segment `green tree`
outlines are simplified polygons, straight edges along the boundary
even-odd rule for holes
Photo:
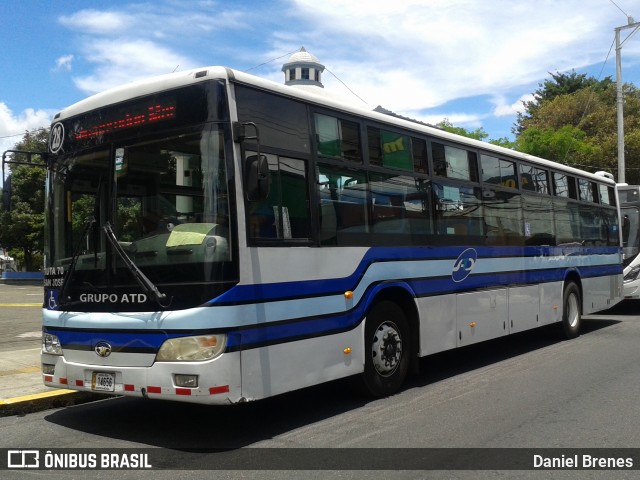
[[[566,74],[558,72],[554,73],[549,73],[552,77],[540,84],[538,89],[533,92],[533,100],[524,102],[525,111],[518,113],[518,118],[513,133],[519,135],[524,129],[528,127],[528,121],[536,116],[537,111],[540,106],[558,97],[568,95],[585,89],[589,89],[594,92],[601,92],[609,89],[615,84],[609,76],[600,81],[592,77],[587,77],[586,74],[579,74],[572,70],[571,73]]]
[[[488,137],[488,133],[481,127],[474,130],[468,130],[462,127],[457,127],[452,124],[447,118],[444,119],[435,126],[451,133],[482,141]]]
[[[500,137],[502,138],[495,139],[491,139],[488,143],[506,148],[512,149],[516,149],[515,148],[516,145],[514,141],[509,139],[506,137]]]
[[[33,155],[31,161],[40,166],[9,164],[11,179],[11,190],[10,203],[12,208],[8,211],[3,208],[0,212],[0,244],[8,247],[11,254],[21,267],[29,271],[38,271],[42,265],[42,257],[44,233],[44,186],[46,173],[43,156]],[[15,150],[38,152],[47,152],[48,130],[39,130],[25,133],[22,141],[15,145]],[[20,161],[26,161],[27,157],[20,154],[14,154],[13,160]]]
[[[528,153],[590,171],[606,170],[613,173],[617,172],[617,128],[615,84],[608,78],[602,81],[573,73],[569,75],[552,75],[553,81],[548,80],[534,93],[537,103],[528,105],[526,114],[519,116],[515,131],[519,131],[516,141],[516,149]],[[640,182],[640,93],[635,86],[628,84],[624,85],[625,106],[625,133],[626,181],[635,184]]]
[[[596,146],[592,145],[585,140],[586,134],[581,130],[570,125],[565,125],[558,129],[537,127],[531,127],[523,132],[518,139],[517,144],[520,150],[530,154],[561,163],[566,163],[567,156],[571,153],[572,159],[581,158],[584,162],[589,161],[588,159],[600,156],[600,149]]]
[[[482,126],[474,130],[468,130],[462,127],[455,127],[447,118],[436,124],[436,126],[448,132],[477,140],[484,141],[489,135]],[[511,140],[505,137],[497,139],[492,139],[488,140],[488,143],[512,149],[515,147],[515,143]]]

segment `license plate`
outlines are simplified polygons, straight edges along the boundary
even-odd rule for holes
[[[113,392],[115,388],[115,374],[111,373],[99,372],[93,372],[92,377],[92,390],[96,391],[100,391]]]

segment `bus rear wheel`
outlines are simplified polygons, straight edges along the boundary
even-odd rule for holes
[[[410,359],[411,343],[408,335],[409,329],[404,311],[396,304],[387,300],[376,303],[367,316],[365,328],[365,366],[363,376],[364,385],[368,393],[376,397],[384,397],[395,393],[401,386],[407,374]]]
[[[561,326],[563,336],[568,339],[571,339],[579,336],[581,324],[581,297],[579,287],[573,282],[569,282],[565,287],[563,294],[563,310]]]

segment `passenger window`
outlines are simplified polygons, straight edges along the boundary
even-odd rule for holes
[[[316,128],[316,135],[318,146],[318,153],[322,155],[360,163],[362,162],[361,151],[361,146],[358,123],[356,123],[321,114],[316,114],[315,118]]]
[[[577,193],[575,179],[574,177],[559,173],[555,172],[553,173],[554,187],[554,192],[556,196],[561,197],[574,199],[578,199]]]
[[[425,180],[419,180],[412,177],[399,175],[384,175],[372,174],[369,183],[371,195],[371,226],[373,237],[373,245],[422,245],[427,244],[429,237],[433,232],[433,226],[430,189],[430,183]]]
[[[600,194],[600,204],[614,206],[616,205],[615,200],[615,193],[613,188],[605,185],[598,185],[599,190]]]
[[[306,239],[310,238],[310,218],[306,172],[306,161],[274,155],[266,155],[268,159],[271,179],[268,199],[247,203],[248,233],[249,238],[264,240],[275,240]]]
[[[555,233],[553,205],[549,198],[537,195],[522,194],[524,222],[524,231],[525,243],[528,245],[555,245],[556,239]]]
[[[548,178],[548,173],[546,170],[529,165],[521,164],[520,167],[520,178],[521,186],[523,190],[533,191],[542,194],[548,195],[550,192]]]
[[[424,173],[426,174],[428,173],[427,150],[426,142],[424,139],[412,138],[412,147],[414,168],[414,172]]]
[[[367,245],[370,241],[369,233],[368,204],[367,198],[368,194],[366,177],[364,173],[351,171],[324,165],[320,165],[318,175],[318,190],[320,201],[319,209],[320,225],[320,243],[324,245]]]
[[[372,127],[368,127],[369,151],[369,160],[371,165],[381,166],[409,171],[413,170],[412,144],[409,136],[404,135]]]
[[[478,176],[477,155],[473,152],[471,152],[461,149],[436,143],[432,143],[432,149],[434,165],[434,174],[443,177],[478,182]]]
[[[447,244],[454,243],[461,244],[472,242],[484,243],[484,232],[483,209],[481,200],[481,192],[479,188],[459,185],[450,185],[434,182],[433,187],[435,198],[435,225],[439,240]],[[468,237],[476,237],[475,239]]]
[[[595,183],[589,181],[581,178],[578,179],[579,193],[579,199],[586,202],[597,202],[597,192]]]
[[[482,179],[484,183],[488,183],[510,188],[517,188],[516,170],[516,166],[514,162],[509,161],[486,155],[481,155],[482,175]]]
[[[487,244],[492,245],[522,245],[524,241],[524,237],[521,200],[521,194],[507,191],[490,189],[483,189],[483,202],[486,226],[487,230]]]

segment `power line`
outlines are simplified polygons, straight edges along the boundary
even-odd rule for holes
[[[10,135],[0,136],[0,140],[19,136],[22,136],[26,134],[31,134],[36,133],[40,131],[44,131],[47,130],[47,127],[42,127],[32,130],[28,130],[22,133],[19,133]]]
[[[358,95],[349,87],[347,86],[345,82],[344,82],[325,66],[325,70],[327,71],[335,78],[346,88],[355,96],[360,100],[366,105],[368,105],[369,104]]]
[[[581,117],[577,125],[580,125],[586,116],[592,101],[595,95],[595,90],[596,89],[592,88],[588,99],[584,109]],[[610,48],[599,72],[597,80],[600,81],[606,65],[608,61],[615,44],[615,36],[610,46]],[[565,164],[573,146],[569,145],[562,161],[563,161]],[[609,0],[613,3],[617,6],[613,0]],[[573,165],[580,166],[579,164],[575,164]]]
[[[300,51],[300,49],[293,51],[280,56],[255,66],[248,69],[247,72],[251,71],[268,64],[281,59],[285,57],[290,56]],[[368,103],[358,95],[343,81],[338,77],[330,70],[325,66],[325,70],[329,73],[345,87],[351,93],[366,105],[368,105]]]
[[[290,56],[299,51],[299,49],[294,51],[293,51],[275,58],[250,68],[246,71],[248,72],[268,64],[285,57]]]
[[[611,0],[609,0],[610,2],[611,3],[627,17],[629,17],[629,15],[623,10],[622,9],[615,1]]]

